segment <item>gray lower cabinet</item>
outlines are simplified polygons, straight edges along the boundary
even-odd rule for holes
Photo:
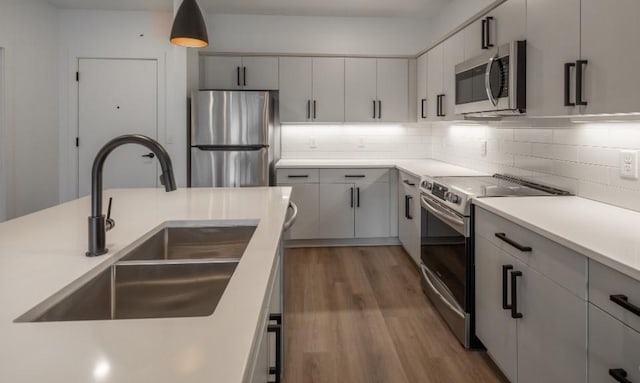
[[[291,200],[295,203],[298,208],[298,216],[295,223],[285,235],[285,239],[310,239],[318,237],[319,227],[318,216],[319,218],[319,205],[320,185],[317,183],[299,183],[297,184],[282,184],[282,186],[291,186],[293,190],[291,196]]]
[[[328,183],[329,184],[320,184],[320,194],[319,233],[319,237],[323,239],[332,239],[353,238],[355,234],[355,184]]]
[[[476,212],[475,260],[476,334],[486,347],[492,358],[511,382],[585,382],[587,378],[587,342],[585,336],[587,332],[587,303],[585,299],[563,285],[568,279],[577,280],[577,275],[582,275],[582,292],[586,290],[586,258],[575,253],[565,254],[569,250],[516,225],[477,207]],[[546,266],[560,260],[570,265],[575,257],[582,258],[582,263],[577,262],[574,270],[557,268],[551,272],[546,270]],[[559,248],[549,253],[548,248]]]
[[[401,243],[405,250],[411,257],[416,264],[420,265],[421,227],[421,208],[420,201],[419,178],[400,171],[398,181],[398,236]]]
[[[374,238],[389,237],[390,227],[389,217],[390,215],[390,187],[388,183],[371,183],[373,184],[355,185],[356,189],[355,224],[355,238]]]

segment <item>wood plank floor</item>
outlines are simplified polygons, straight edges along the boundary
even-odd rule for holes
[[[401,247],[352,247],[348,248],[321,248],[287,249],[285,262],[285,383],[372,383],[507,382],[484,352],[470,352],[462,348],[421,290],[419,271]]]

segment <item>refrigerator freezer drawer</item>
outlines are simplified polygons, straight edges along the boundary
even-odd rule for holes
[[[196,148],[191,148],[191,187],[238,187],[269,186],[269,169],[268,148],[264,148],[256,150],[207,150]]]

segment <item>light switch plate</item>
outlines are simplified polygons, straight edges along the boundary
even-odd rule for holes
[[[638,180],[638,152],[634,150],[620,150],[620,177],[626,179]]]
[[[316,149],[317,147],[317,142],[315,137],[310,137],[309,142],[309,148],[312,149]]]
[[[485,140],[481,140],[479,146],[480,156],[482,157],[486,157],[487,155],[487,141]]]

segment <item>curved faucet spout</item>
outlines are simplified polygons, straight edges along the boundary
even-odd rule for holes
[[[91,215],[89,218],[89,249],[86,255],[91,257],[106,254],[108,251],[105,246],[106,238],[106,219],[102,211],[103,173],[104,163],[111,152],[120,146],[127,144],[138,144],[144,146],[153,152],[158,159],[162,170],[162,174],[160,180],[167,192],[176,190],[176,185],[173,171],[171,158],[165,149],[156,141],[146,136],[140,135],[123,135],[108,142],[97,154],[92,167],[91,206]]]

